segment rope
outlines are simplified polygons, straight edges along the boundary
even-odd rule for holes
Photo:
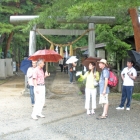
[[[83,37],[87,32],[94,30],[95,29],[87,29],[82,35],[73,41],[67,44],[58,44],[54,43],[48,39],[48,38],[43,35],[37,30],[34,30],[39,34],[47,41],[51,44],[55,45],[56,46],[62,47],[69,46],[73,44]]]

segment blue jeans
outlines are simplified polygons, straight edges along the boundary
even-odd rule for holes
[[[70,81],[71,82],[73,82],[73,72],[69,71]]]
[[[119,107],[124,107],[124,105],[127,98],[127,102],[126,107],[129,108],[130,107],[132,95],[134,86],[124,86],[122,87],[122,91],[121,104],[120,103]]]
[[[35,104],[34,97],[34,86],[30,86],[30,91],[31,103],[34,104]]]

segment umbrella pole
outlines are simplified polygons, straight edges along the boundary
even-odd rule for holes
[[[46,62],[46,70],[48,73],[48,62]]]

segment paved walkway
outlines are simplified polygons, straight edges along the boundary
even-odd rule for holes
[[[121,140],[140,140],[140,106],[138,102],[132,100],[132,106],[131,111],[116,111],[115,108],[120,101],[120,94],[110,94],[109,101],[110,99],[109,116],[106,120],[97,120],[96,118],[102,111],[102,107],[98,103],[98,96],[97,99],[97,107],[95,115],[87,116],[84,107],[84,95],[79,95],[76,83],[72,85],[69,83],[69,79],[68,75],[63,73],[57,72],[56,74],[52,74],[46,81],[47,92],[46,97],[46,108],[43,109],[43,113],[47,118],[41,118],[37,121],[31,119],[30,114],[31,116],[32,108],[30,102],[30,97],[22,94],[24,87],[24,75],[16,76],[9,79],[9,81],[1,85],[0,86],[0,122],[0,140]]]

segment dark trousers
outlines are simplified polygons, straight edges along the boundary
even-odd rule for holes
[[[124,105],[127,98],[127,100],[126,107],[129,108],[130,107],[132,95],[134,86],[123,86],[122,89],[122,94],[120,107],[124,107]]]
[[[68,66],[64,65],[64,73],[67,73],[68,75]]]
[[[61,72],[63,72],[63,66],[64,65],[60,64],[59,65],[61,69]]]
[[[69,71],[70,81],[72,84],[73,80],[73,72],[71,72]]]

